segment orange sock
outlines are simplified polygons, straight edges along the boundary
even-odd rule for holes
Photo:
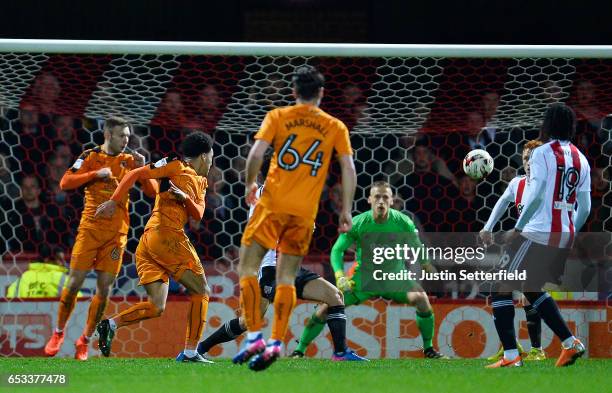
[[[248,332],[256,332],[261,330],[262,322],[262,318],[260,314],[260,310],[261,296],[259,284],[256,276],[248,276],[240,279],[240,300],[243,317],[244,316]]]
[[[95,330],[96,326],[101,319],[103,315],[107,305],[107,298],[104,298],[96,294],[92,300],[89,307],[87,320],[83,335],[87,337],[91,337]]]
[[[197,295],[195,294],[190,297],[191,302],[188,318],[185,346],[186,349],[196,349],[200,338],[204,329],[205,325],[209,299],[208,295]]]
[[[294,285],[282,284],[277,286],[274,301],[274,318],[272,328],[272,332],[270,338],[274,340],[284,340],[288,327],[289,319],[296,304],[296,291]]]
[[[130,325],[138,322],[144,320],[157,317],[161,315],[159,311],[155,305],[149,302],[142,302],[136,304],[124,311],[111,318],[115,320],[117,328],[124,326]]]
[[[59,330],[64,330],[68,320],[71,314],[74,309],[76,302],[76,294],[71,294],[67,288],[63,288],[61,296],[58,311],[58,321],[57,326]]]

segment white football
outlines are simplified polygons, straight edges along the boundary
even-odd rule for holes
[[[475,180],[479,180],[485,177],[491,173],[493,169],[494,165],[493,159],[490,154],[486,151],[482,149],[476,149],[469,152],[466,156],[463,161],[463,168],[465,173],[471,178]]]

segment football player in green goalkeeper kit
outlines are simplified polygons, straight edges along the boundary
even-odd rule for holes
[[[432,341],[434,334],[434,314],[426,293],[416,282],[406,281],[406,292],[379,292],[363,291],[361,285],[361,275],[362,265],[360,244],[363,235],[367,233],[411,233],[415,243],[410,245],[417,248],[421,245],[414,223],[408,216],[390,207],[393,200],[393,191],[388,183],[383,181],[377,181],[371,185],[368,201],[372,209],[353,218],[353,228],[347,233],[341,234],[333,246],[331,254],[331,263],[335,274],[337,286],[343,293],[346,307],[359,304],[369,299],[380,297],[402,304],[408,304],[416,307],[416,321],[423,340],[423,353],[426,358],[440,359],[446,357],[434,349]],[[327,315],[327,309],[326,305],[320,305],[308,322],[297,347],[293,353],[292,357],[303,357],[309,344],[317,337],[325,326]],[[346,277],[344,271],[344,252],[354,244],[356,245],[357,266],[354,275],[350,278]],[[436,270],[427,260],[420,260],[423,269],[430,271]]]

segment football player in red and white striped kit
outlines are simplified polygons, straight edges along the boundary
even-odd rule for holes
[[[514,203],[517,212],[516,216],[519,217],[523,207],[522,202],[523,197],[529,176],[529,158],[534,149],[542,145],[542,141],[536,139],[529,141],[523,146],[522,157],[523,167],[525,171],[525,175],[519,175],[515,177],[509,182],[508,186],[500,198],[495,205],[486,223],[480,233],[480,237],[484,244],[488,245],[492,244],[492,233],[493,229],[499,220],[504,214],[511,203]],[[541,318],[537,311],[532,305],[525,302],[523,307],[525,311],[529,336],[531,344],[531,348],[524,360],[543,360],[547,357],[541,346]],[[503,355],[503,346],[494,356],[487,359],[492,360],[499,360]],[[517,346],[520,352],[524,352],[521,346],[517,341]]]
[[[501,261],[504,269],[510,272],[521,270],[528,270],[528,289],[524,294],[532,306],[537,309],[542,319],[562,342],[562,352],[556,363],[558,367],[571,365],[585,353],[585,347],[571,332],[561,315],[558,306],[549,294],[543,291],[533,292],[544,284],[546,273],[553,279],[562,275],[567,257],[575,235],[585,223],[591,209],[590,186],[590,167],[586,158],[570,141],[575,132],[576,120],[573,110],[564,104],[556,103],[546,109],[541,133],[550,136],[550,140],[533,150],[529,161],[530,167],[529,181],[526,193],[523,197],[523,208]],[[495,325],[504,349],[504,357],[497,362],[486,367],[493,368],[523,365],[517,348],[514,324],[514,307],[511,290],[502,284],[493,295],[492,305]],[[529,282],[531,275],[536,275],[535,282]]]

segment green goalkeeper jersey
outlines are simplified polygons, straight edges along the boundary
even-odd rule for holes
[[[362,257],[361,242],[365,234],[372,233],[393,233],[402,234],[402,241],[414,248],[421,247],[422,244],[419,238],[417,229],[412,220],[406,215],[395,209],[389,209],[388,217],[386,221],[382,223],[375,222],[372,210],[367,211],[352,218],[352,228],[349,232],[341,234],[333,246],[331,254],[331,262],[334,272],[343,272],[344,268],[344,252],[356,243],[356,254],[357,266],[356,271],[360,270],[362,262]],[[420,258],[418,263],[425,264],[429,262],[427,260]]]

